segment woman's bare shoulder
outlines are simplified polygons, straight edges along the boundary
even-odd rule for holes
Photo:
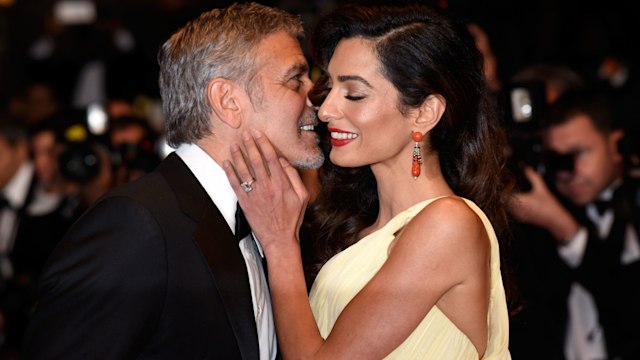
[[[402,237],[410,238],[412,242],[425,245],[431,248],[435,246],[448,248],[458,253],[462,250],[467,249],[471,251],[480,247],[485,247],[487,243],[487,237],[486,230],[478,214],[461,198],[453,196],[436,199],[418,213],[406,227]]]

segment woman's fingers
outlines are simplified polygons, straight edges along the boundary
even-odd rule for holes
[[[252,134],[255,142],[256,142],[263,157],[264,161],[267,165],[269,170],[279,168],[278,158],[275,149],[267,137],[260,131],[254,130]],[[277,164],[278,166],[273,166]]]
[[[296,238],[309,198],[308,193],[297,172],[285,159],[280,160],[274,147],[263,133],[256,131],[250,133],[243,133],[242,142],[243,151],[235,144],[231,148],[231,161],[224,161],[223,167],[235,192],[253,231],[260,239],[264,249],[284,239]],[[251,180],[251,174],[255,175],[255,182],[251,188],[241,183]],[[242,152],[246,153],[246,162]]]
[[[246,162],[242,153],[239,146],[235,144],[233,144],[230,149],[234,168],[238,178],[240,185],[245,184],[245,186],[251,186],[255,180],[254,176]]]
[[[283,158],[279,158],[279,163],[281,167],[286,175],[290,184],[300,200],[306,205],[309,198],[309,194],[306,187],[302,181],[298,172],[295,168],[293,168],[287,160]]]
[[[225,170],[232,186],[238,193],[238,189],[246,192],[253,191],[252,187],[259,183],[260,188],[271,193],[284,190],[291,189],[291,184],[288,176],[283,170],[275,149],[266,136],[260,132],[255,130],[250,133],[245,131],[242,135],[242,150],[237,144],[231,145],[231,162],[225,165]],[[233,183],[235,178],[237,185]]]
[[[256,144],[255,135],[256,131],[253,131],[254,135],[252,136],[248,131],[243,131],[242,136],[244,149],[247,155],[248,162],[254,175],[256,180],[261,180],[264,182],[265,179],[269,177],[269,169],[266,168],[262,153]]]
[[[225,164],[225,171],[229,171],[232,169],[226,169],[227,166],[234,168],[237,175],[237,179],[240,184],[251,182],[252,180],[256,183],[260,182],[264,189],[269,189],[274,190],[278,189],[286,191],[292,188],[300,200],[307,202],[308,198],[308,192],[301,179],[297,170],[290,165],[287,160],[279,157],[275,149],[267,137],[261,131],[253,130],[250,135],[246,130],[242,135],[245,157],[238,145],[231,145],[232,164]],[[233,176],[227,176],[233,181]]]
[[[247,155],[249,168],[257,181],[265,182],[268,180],[280,184],[286,177],[281,168],[275,148],[264,134],[258,130],[253,130],[250,135],[247,131],[242,133],[244,149]]]
[[[245,161],[244,157],[240,148],[237,144],[232,144],[230,148],[231,156],[231,160],[224,160],[222,166],[232,188],[240,201],[242,195],[249,193],[247,190],[251,191],[255,181],[249,168]]]
[[[231,186],[234,191],[238,196],[242,191],[240,183],[243,182],[239,178],[233,165],[231,161],[227,160],[223,160],[223,169],[228,179]]]
[[[255,141],[263,157],[264,165],[265,163],[271,178],[271,181],[285,189],[288,189],[290,185],[286,175],[283,171],[278,155],[275,149],[267,137],[262,133],[258,131],[254,131],[253,134]]]

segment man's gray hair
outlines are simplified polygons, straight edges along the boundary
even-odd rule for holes
[[[164,109],[166,140],[170,146],[175,147],[182,143],[192,143],[212,133],[210,117],[212,111],[207,98],[208,83],[214,78],[225,78],[242,84],[253,102],[255,98],[256,87],[252,83],[258,71],[255,61],[257,47],[262,40],[269,35],[283,30],[295,37],[303,37],[304,31],[300,17],[278,9],[254,3],[235,3],[227,8],[211,10],[202,14],[172,35],[161,47],[158,54],[158,60],[160,67],[159,86]]]

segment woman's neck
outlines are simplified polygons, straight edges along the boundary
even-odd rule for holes
[[[382,226],[399,213],[420,202],[429,199],[441,196],[453,195],[454,193],[445,180],[440,168],[439,162],[437,156],[427,156],[421,167],[421,174],[417,179],[413,179],[410,173],[410,167],[407,166],[406,171],[402,172],[398,167],[376,164],[371,166],[372,171],[376,179],[379,203],[379,213],[376,220],[372,226],[364,230],[374,230]]]

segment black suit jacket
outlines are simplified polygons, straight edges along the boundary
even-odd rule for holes
[[[49,260],[39,285],[39,301],[26,335],[23,352],[25,359],[259,359],[259,349],[246,266],[236,240],[224,219],[205,191],[181,159],[172,153],[154,171],[139,180],[110,191],[93,205],[72,227]]]
[[[582,284],[592,293],[599,311],[600,321],[603,327],[610,357],[621,359],[640,359],[640,259],[629,263],[623,263],[621,258],[624,248],[625,233],[628,226],[634,227],[636,235],[640,236],[640,180],[633,178],[625,178],[622,184],[615,190],[611,205],[614,215],[614,220],[607,239],[600,239],[594,227],[589,226],[590,222],[583,209],[575,214],[580,223],[589,227],[589,235],[582,263],[575,271],[575,279]]]
[[[520,224],[516,226],[514,260],[520,293],[524,301],[524,311],[512,318],[510,338],[513,359],[564,359],[564,344],[568,313],[567,302],[572,283],[577,281],[589,291],[595,300],[599,313],[599,319],[604,331],[609,357],[622,360],[640,359],[640,271],[640,261],[623,264],[621,260],[625,227],[630,224],[640,236],[640,180],[627,178],[615,192],[612,201],[614,220],[608,239],[600,239],[595,229],[586,216],[583,208],[573,208],[567,204],[580,224],[588,229],[589,234],[582,262],[577,268],[571,268],[559,257],[553,237],[541,229]]]

